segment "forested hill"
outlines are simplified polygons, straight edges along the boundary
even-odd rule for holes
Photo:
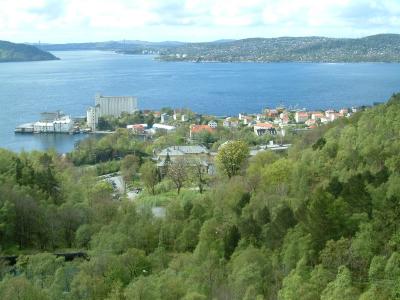
[[[0,149],[0,243],[4,254],[24,253],[13,268],[0,262],[0,299],[45,299],[81,300],[88,299],[147,300],[176,299],[291,300],[296,299],[319,300],[383,300],[400,299],[400,94],[394,96],[386,103],[338,120],[299,137],[287,155],[265,150],[247,161],[245,141],[232,141],[226,144],[217,155],[217,162],[236,162],[242,157],[241,163],[235,163],[235,172],[225,176],[223,165],[218,164],[219,175],[211,178],[201,177],[202,183],[211,181],[203,193],[194,188],[192,180],[188,181],[179,195],[172,186],[172,175],[158,183],[154,164],[143,152],[152,153],[151,145],[131,139],[127,130],[120,130],[97,141],[89,139],[70,155],[61,157],[52,152],[14,153]],[[82,156],[87,156],[96,160],[114,156],[121,157],[121,173],[138,174],[145,190],[135,201],[115,200],[112,189],[106,182],[95,179],[95,168],[78,167],[71,164]],[[65,261],[51,254],[65,248],[87,252],[91,260]],[[165,216],[154,216],[151,211],[152,205],[163,205],[166,210]],[[168,169],[176,170],[175,162],[170,162]],[[139,172],[135,173],[134,164],[141,165]]]
[[[17,44],[5,41],[0,41],[0,62],[9,62],[32,61],[55,60],[59,59],[48,52],[41,50],[34,46],[23,44]]]
[[[400,35],[396,34],[382,34],[355,39],[316,37],[293,37],[271,38],[267,39],[263,38],[256,38],[232,41],[223,43],[191,43],[169,49],[160,56],[160,59],[167,61],[193,61],[198,62],[203,61],[234,62],[238,61],[265,62],[400,62]]]

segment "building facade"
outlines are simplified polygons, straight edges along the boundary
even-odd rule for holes
[[[258,123],[253,127],[254,133],[258,136],[262,136],[266,134],[274,135],[278,134],[274,125],[270,123]]]
[[[61,117],[56,119],[52,121],[40,121],[33,123],[33,132],[36,133],[70,133],[73,131],[74,123],[72,119],[68,116],[63,116]]]
[[[96,126],[98,123],[98,113],[96,113],[97,108],[95,107],[89,107],[87,111],[87,126],[91,128],[94,132],[96,130]]]
[[[132,113],[137,110],[137,98],[130,96],[104,96],[97,94],[95,98],[95,106],[100,108],[98,110],[99,116],[111,116],[120,117],[123,112]]]
[[[94,132],[98,123],[98,118],[105,116],[109,116],[120,117],[123,112],[130,113],[134,113],[137,109],[137,98],[130,96],[104,96],[98,93],[95,97],[95,107],[90,107],[87,111],[87,124]]]

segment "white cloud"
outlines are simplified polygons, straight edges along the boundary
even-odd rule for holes
[[[55,42],[103,40],[123,38],[157,40],[173,39],[184,40],[209,40],[217,38],[236,38],[256,36],[301,35],[357,36],[382,32],[399,32],[400,16],[400,0],[394,0],[235,0],[76,0],[0,0],[0,38],[18,41],[35,41],[39,39]]]

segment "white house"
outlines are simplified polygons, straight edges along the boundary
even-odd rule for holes
[[[307,112],[301,111],[297,111],[295,114],[295,119],[296,123],[303,123],[308,120],[309,116]]]
[[[218,127],[218,123],[216,121],[212,120],[209,122],[208,121],[208,125],[209,127],[214,129]]]
[[[153,125],[152,130],[153,132],[160,131],[172,132],[173,131],[177,128],[174,126],[163,124],[156,123],[154,124]]]
[[[227,117],[223,122],[223,126],[226,127],[232,128],[233,127],[238,127],[239,123],[239,122],[231,117]]]
[[[166,123],[169,119],[169,115],[165,113],[164,113],[162,114],[161,115],[161,123]]]
[[[276,135],[277,133],[276,129],[273,124],[269,123],[258,123],[256,124],[255,124],[253,129],[255,134],[258,136],[261,136],[268,133],[269,134]]]

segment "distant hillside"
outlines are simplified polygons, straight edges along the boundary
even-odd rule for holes
[[[9,62],[32,61],[55,60],[59,59],[48,52],[41,50],[34,46],[23,44],[17,44],[5,41],[0,41],[0,62]]]
[[[48,51],[63,50],[100,50],[113,51],[125,54],[147,54],[158,55],[158,59],[165,61],[189,61],[200,62],[204,61],[229,62],[328,62],[400,62],[400,34],[381,34],[357,39],[339,38],[311,37],[252,38],[239,40],[220,40],[203,43],[187,43],[171,41],[159,42],[151,42],[134,40],[97,42],[93,43],[47,44],[40,44],[40,49]]]
[[[163,49],[172,48],[184,45],[186,43],[174,41],[155,42],[151,42],[136,40],[127,40],[123,41],[111,41],[99,42],[77,43],[55,44],[31,44],[38,47],[43,50],[50,51],[65,51],[88,50],[96,50],[119,51],[123,51],[125,50],[130,51],[153,50],[158,51]]]
[[[267,39],[263,38],[256,38],[240,40],[222,43],[192,43],[169,49],[165,52],[161,54],[159,58],[166,61],[193,61],[197,62],[206,61],[231,62],[247,61],[256,62],[282,62],[286,61],[295,62],[400,62],[400,35],[394,34],[383,34],[357,39],[345,39],[318,37],[293,37],[271,38]]]

